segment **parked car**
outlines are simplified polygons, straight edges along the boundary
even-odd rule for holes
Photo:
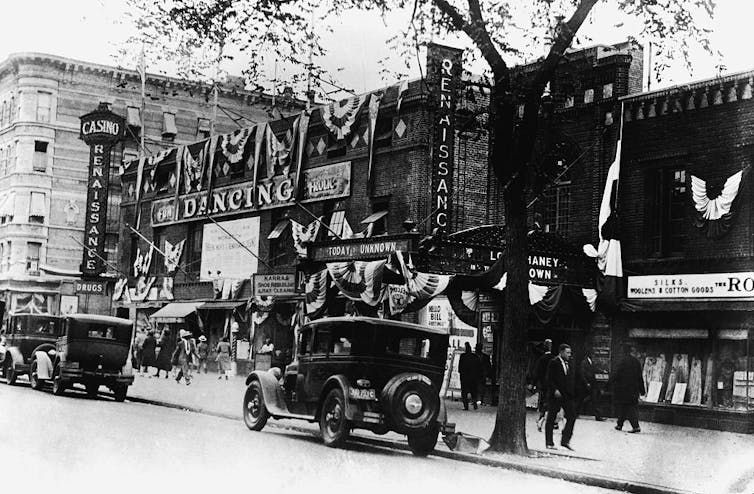
[[[247,387],[243,404],[243,415],[246,426],[251,430],[260,431],[269,419],[292,418],[318,422],[324,443],[333,448],[346,442],[352,428],[360,428],[383,434],[392,431],[407,435],[410,448],[415,455],[425,456],[434,450],[440,432],[447,434],[454,432],[454,424],[447,423],[447,415],[440,393],[446,362],[449,337],[446,331],[403,322],[364,317],[339,317],[313,321],[303,327],[294,360],[281,375],[279,369],[251,372],[246,381]]]
[[[0,368],[7,384],[14,385],[20,375],[28,374],[38,353],[44,353],[54,358],[56,340],[62,333],[62,320],[59,316],[23,314],[10,314],[5,321],[4,338],[5,349],[0,354]]]
[[[31,367],[30,381],[33,388],[41,389],[46,381],[51,381],[53,394],[61,395],[75,383],[83,383],[88,395],[96,395],[101,385],[105,385],[113,392],[116,401],[124,401],[127,394],[127,388],[135,381],[129,358],[133,324],[130,320],[108,316],[84,314],[74,314],[62,317],[62,333],[57,340],[54,354],[37,353]]]

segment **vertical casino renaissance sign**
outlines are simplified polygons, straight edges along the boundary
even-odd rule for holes
[[[105,244],[107,220],[107,206],[111,153],[114,145],[123,138],[125,129],[124,119],[110,111],[107,103],[100,103],[96,110],[80,118],[80,137],[90,148],[90,153],[84,237],[84,245],[83,260],[81,266],[83,277],[95,277],[101,274],[105,269]]]
[[[453,197],[453,174],[455,131],[455,114],[462,73],[462,50],[434,44],[429,44],[427,56],[427,75],[429,84],[432,89],[432,114],[433,132],[431,186],[431,229],[445,232],[450,226]]]

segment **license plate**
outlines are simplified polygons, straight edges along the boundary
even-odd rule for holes
[[[376,400],[376,394],[374,389],[370,389],[356,388],[349,387],[349,397],[353,399],[360,400]]]

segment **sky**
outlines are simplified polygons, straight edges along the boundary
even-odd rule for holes
[[[0,61],[12,53],[33,51],[53,54],[95,63],[114,65],[116,51],[135,30],[126,15],[125,0],[38,0],[10,2],[6,0],[3,11],[4,22],[0,35]],[[408,16],[399,13],[388,20],[387,25],[373,13],[348,12],[341,15],[333,33],[324,39],[330,53],[323,63],[343,85],[361,92],[396,82],[382,77],[378,60],[390,54],[386,42],[387,38],[395,34],[395,26],[403,27]],[[754,69],[754,59],[748,44],[744,42],[754,14],[754,3],[750,0],[717,0],[717,16],[710,26],[710,40],[714,49],[722,54],[719,58],[700,52],[694,55],[692,60],[693,70],[690,74],[678,64],[665,74],[662,81],[652,89],[718,76],[718,66],[725,65],[725,73]],[[628,35],[635,35],[635,25],[630,20],[620,19],[603,4],[594,12],[595,25],[586,25],[581,30],[590,35],[594,43],[613,43],[625,40]],[[225,68],[229,74],[239,74],[242,67],[232,63]],[[464,40],[435,40],[441,43],[459,46]],[[401,61],[393,61],[391,67],[399,71],[403,66]],[[415,64],[408,76],[418,77],[418,70]],[[268,87],[273,77],[270,69],[269,81],[260,81]],[[285,77],[285,69],[280,67],[278,76]],[[152,67],[148,67],[148,72],[158,72]],[[619,29],[614,26],[620,22],[624,23]]]

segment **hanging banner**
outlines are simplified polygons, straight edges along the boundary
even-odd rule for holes
[[[432,93],[432,118],[433,130],[431,192],[431,200],[430,207],[433,212],[431,219],[431,231],[437,228],[439,232],[446,232],[450,227],[453,191],[453,173],[455,130],[455,114],[462,73],[462,50],[429,43],[427,55],[427,81]]]
[[[97,277],[104,271],[105,243],[107,220],[107,206],[111,152],[114,145],[123,138],[125,129],[124,119],[110,111],[107,103],[100,103],[95,111],[80,117],[80,137],[90,148],[90,155],[84,237],[84,249],[81,270],[83,277]]]

